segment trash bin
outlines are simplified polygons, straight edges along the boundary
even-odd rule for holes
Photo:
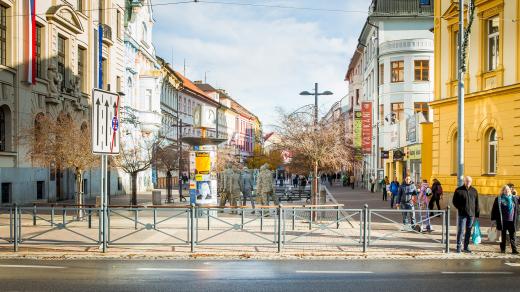
[[[156,191],[152,191],[152,201],[153,205],[160,205],[162,204],[161,191],[159,190],[154,190]]]

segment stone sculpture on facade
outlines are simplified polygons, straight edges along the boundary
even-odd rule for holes
[[[47,77],[48,83],[48,90],[50,95],[54,96],[59,94],[61,88],[61,84],[63,80],[63,77],[58,71],[56,66],[52,61],[48,67]]]

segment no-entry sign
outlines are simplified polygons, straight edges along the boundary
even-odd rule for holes
[[[119,136],[119,95],[98,89],[93,89],[92,110],[92,124],[92,151],[96,154],[102,154],[115,155],[119,154],[120,139]]]

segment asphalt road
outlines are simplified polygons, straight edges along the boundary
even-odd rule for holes
[[[180,261],[152,261],[90,260],[74,261],[0,260],[0,291],[7,291],[248,291],[415,291],[520,291],[520,256],[517,260],[372,260],[348,261],[249,261],[206,261],[202,260]]]

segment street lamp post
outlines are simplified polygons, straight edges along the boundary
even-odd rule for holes
[[[301,92],[300,95],[305,96],[314,95],[315,100],[314,107],[314,131],[317,131],[318,119],[318,96],[323,95],[332,95],[334,94],[330,91],[325,91],[320,93],[318,90],[318,83],[315,83],[315,88],[313,93],[306,91]],[[318,161],[314,161],[313,164],[314,169],[313,180],[312,204],[317,205],[318,179]]]
[[[463,47],[464,39],[464,0],[459,0],[459,49],[458,56],[459,54],[458,75],[458,120],[457,155],[458,153],[457,160],[458,167],[457,170],[457,184],[458,186],[462,185],[463,181],[464,169],[464,81],[465,67],[463,63],[464,57],[464,51]]]

